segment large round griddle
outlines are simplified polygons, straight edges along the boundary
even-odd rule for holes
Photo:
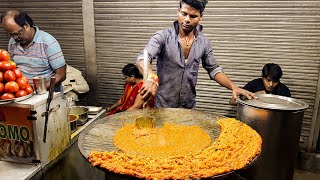
[[[134,123],[137,118],[143,116],[145,112],[141,110],[136,111],[119,113],[99,119],[88,126],[80,135],[78,141],[78,147],[82,155],[87,158],[91,151],[118,151],[113,142],[113,138],[117,130],[125,125],[129,124]],[[210,135],[212,143],[216,138],[217,139],[220,133],[220,128],[215,122],[220,119],[226,117],[219,115],[215,114],[196,110],[189,109],[167,108],[157,108],[157,109],[146,110],[147,115],[155,118],[156,123],[156,127],[161,127],[165,123],[173,123],[183,125],[196,125],[200,127]],[[216,176],[219,177],[229,175],[234,172],[231,172]],[[256,160],[254,159],[252,162]]]
[[[89,153],[94,150],[99,151],[110,151],[117,150],[113,143],[113,138],[117,130],[125,125],[129,124],[134,123],[137,118],[143,116],[144,114],[143,110],[137,110],[139,111],[124,112],[105,117],[98,120],[91,124],[81,133],[79,137],[78,144],[79,149],[83,156],[88,157]],[[221,118],[223,118],[223,116],[213,114],[200,111],[187,109],[167,108],[160,108],[156,109],[147,110],[147,115],[155,118],[156,123],[156,127],[161,127],[165,122],[178,124],[185,125],[195,125],[199,126],[208,133],[213,141],[219,136],[220,132],[220,128],[216,125],[216,121]]]

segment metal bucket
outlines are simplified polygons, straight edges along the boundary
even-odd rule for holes
[[[38,94],[45,94],[47,91],[47,85],[46,87],[47,82],[46,77],[42,76],[37,76],[32,78],[35,90],[37,93]]]
[[[87,107],[83,106],[72,106],[70,109],[70,110],[69,114],[78,115],[79,117],[77,121],[77,125],[81,125],[85,124],[88,120],[88,113],[89,109]]]
[[[242,172],[241,175],[248,179],[261,180],[293,180],[294,167],[295,161],[299,146],[299,142],[302,125],[304,110],[308,108],[308,104],[302,101],[292,98],[268,94],[260,94],[256,100],[254,99],[250,100],[238,98],[237,114],[237,118],[250,126],[260,134],[263,140],[262,147],[262,151],[260,157],[253,166]]]

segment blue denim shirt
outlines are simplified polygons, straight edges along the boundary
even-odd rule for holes
[[[147,50],[149,57],[150,63],[157,58],[157,74],[159,78],[159,86],[155,100],[155,107],[180,108],[195,108],[196,86],[198,76],[199,64],[201,63],[203,67],[208,73],[211,79],[213,79],[217,73],[222,71],[222,69],[217,63],[214,58],[213,51],[210,40],[201,33],[202,28],[199,24],[194,33],[195,37],[187,61],[184,57],[184,54],[179,36],[178,35],[178,22],[174,21],[174,28],[161,30],[155,33],[150,39],[144,50]],[[136,61],[143,60],[143,50],[138,57]]]

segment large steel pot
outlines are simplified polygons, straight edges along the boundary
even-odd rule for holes
[[[304,102],[297,99],[269,94],[260,94],[257,99],[253,99],[251,100],[238,98],[237,114],[237,118],[250,126],[260,134],[263,140],[261,156],[253,166],[242,173],[243,176],[248,179],[261,180],[293,180],[294,164],[298,150],[303,118],[305,109],[309,106]]]
[[[79,117],[77,121],[77,125],[81,125],[85,124],[88,120],[88,114],[89,108],[88,108],[84,106],[72,106],[70,109],[69,114],[78,115]]]

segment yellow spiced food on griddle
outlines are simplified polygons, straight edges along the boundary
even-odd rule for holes
[[[117,131],[114,137],[114,145],[120,150],[125,153],[133,154],[137,154],[149,156],[171,157],[172,156],[183,156],[188,154],[188,153],[200,151],[207,147],[211,145],[211,139],[208,133],[198,126],[190,126],[174,124],[165,123],[163,127],[159,128],[144,128],[140,129],[136,128],[134,124],[127,125],[123,127]]]
[[[160,153],[156,156],[151,156],[140,153],[134,153],[123,151],[125,152],[111,151],[101,152],[93,151],[90,153],[88,158],[92,165],[100,167],[116,173],[125,174],[136,177],[146,179],[191,179],[206,178],[218,175],[243,168],[248,164],[260,153],[261,149],[262,140],[259,134],[247,125],[232,118],[221,118],[217,122],[221,129],[219,137],[212,142],[209,146],[201,150],[175,156],[169,156],[167,152],[167,157],[162,157]],[[154,133],[153,130],[139,131],[135,131],[133,127],[123,127],[128,128],[127,133],[131,133],[131,138],[135,138]],[[137,151],[140,147],[132,147],[135,145],[131,144],[126,147],[129,152],[131,147]],[[190,136],[181,138],[187,139],[196,134],[197,133],[189,132]],[[169,127],[174,128],[179,127],[174,125],[169,125]],[[206,140],[206,138],[198,139],[199,141]],[[121,139],[116,138],[115,143]],[[186,146],[193,146],[190,144],[186,143]],[[131,142],[122,142],[126,144]],[[149,152],[146,148],[145,152]]]

